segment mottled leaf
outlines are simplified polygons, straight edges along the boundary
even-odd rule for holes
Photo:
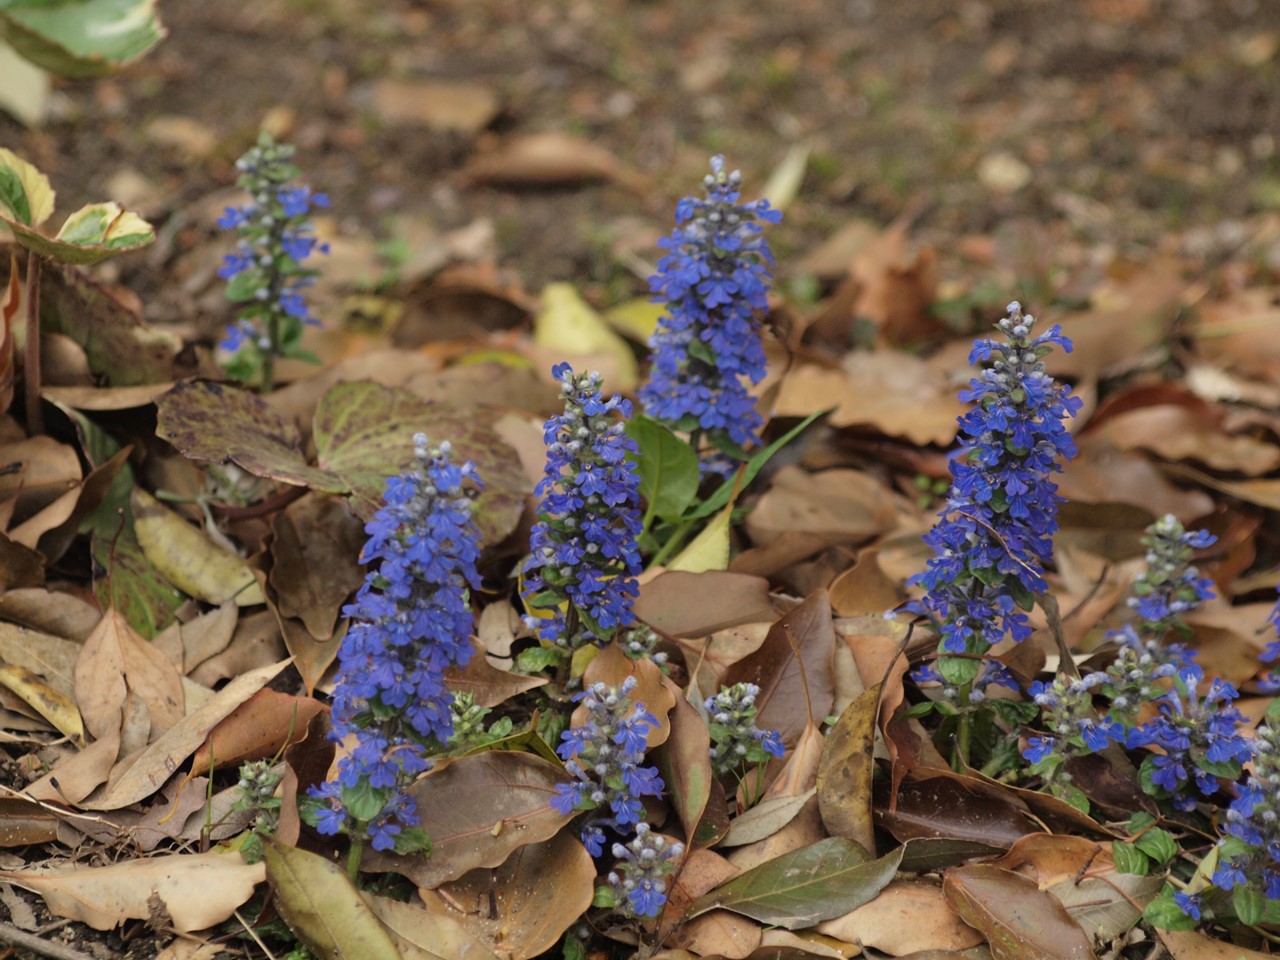
[[[155,12],[156,0],[81,0],[72,4],[7,4],[0,15],[7,41],[28,60],[57,75],[76,78],[100,76],[141,56],[157,44],[166,34]]]
[[[45,258],[64,264],[86,266],[98,263],[111,257],[145,247],[156,240],[153,228],[137,214],[124,210],[113,202],[89,204],[70,216],[56,237],[49,238],[33,228],[9,221],[9,225],[20,245]]]
[[[46,176],[33,165],[19,157],[8,149],[0,148],[0,218],[10,223],[32,227],[39,226],[52,215],[54,208],[54,192]]]
[[[725,909],[751,917],[763,923],[791,930],[800,929],[846,913],[874,898],[895,875],[903,854],[902,847],[874,861],[862,846],[848,839],[832,837],[785,854],[744,872],[696,901],[689,910],[690,918],[714,909]]]

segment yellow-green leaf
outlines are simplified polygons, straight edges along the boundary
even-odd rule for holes
[[[732,509],[732,503],[712,519],[693,541],[688,544],[675,559],[666,566],[667,571],[681,571],[696,573],[712,570],[722,571],[728,568],[730,553],[730,520]]]
[[[605,318],[614,329],[643,343],[647,343],[656,330],[659,320],[666,310],[665,304],[653,301],[650,297],[637,297],[618,304],[605,311]]]
[[[263,847],[267,876],[276,886],[274,902],[282,918],[305,945],[321,960],[336,960],[343,958],[365,960],[402,960],[402,956],[390,934],[374,914],[341,868],[326,858],[267,838]]]
[[[230,600],[241,606],[263,603],[265,599],[255,577],[244,560],[229,552],[143,490],[135,488],[131,495],[135,532],[143,553],[151,564],[174,586],[191,596],[219,605]]]
[[[534,341],[538,346],[551,349],[571,361],[575,355],[606,355],[614,364],[612,375],[605,374],[609,390],[629,391],[637,384],[637,365],[630,347],[578,293],[569,283],[553,283],[543,288],[540,307],[534,323]]]
[[[54,207],[54,192],[47,178],[38,169],[9,150],[0,148],[0,217],[12,225],[32,227],[39,226],[52,214]]]

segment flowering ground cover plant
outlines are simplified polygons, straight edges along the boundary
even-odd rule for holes
[[[233,383],[214,378],[212,342],[188,345],[208,377],[163,387],[152,454],[176,488],[147,493],[142,477],[165,476],[62,394],[91,465],[66,502],[17,489],[2,562],[87,563],[94,597],[29,583],[0,595],[0,617],[18,611],[39,658],[0,667],[8,709],[38,743],[14,803],[28,844],[132,844],[148,855],[65,873],[17,869],[4,875],[66,917],[102,930],[126,917],[231,943],[245,956],[416,957],[838,956],[969,951],[986,940],[1002,958],[1131,956],[1159,937],[1176,957],[1219,947],[1259,956],[1280,940],[1280,748],[1273,667],[1275,553],[1256,509],[1248,525],[1145,472],[1144,503],[1107,501],[1094,475],[1116,458],[1147,464],[1119,442],[1143,395],[1113,386],[1079,355],[1098,335],[1059,307],[1047,325],[1016,301],[971,340],[942,432],[915,444],[891,411],[922,389],[918,372],[952,353],[860,347],[817,361],[826,341],[784,341],[768,329],[773,258],[763,230],[780,215],[718,156],[699,196],[683,199],[649,285],[652,340],[621,346],[645,375],[633,385],[618,355],[574,351],[586,323],[595,343],[620,343],[579,304],[566,339],[507,331],[425,351],[326,357],[326,373],[273,390],[278,361],[309,349],[311,255],[322,250],[309,216],[328,199],[296,184],[291,150],[264,138],[238,164],[250,201],[221,215],[237,241],[221,268],[237,313],[228,332]],[[852,409],[839,389],[866,358],[911,374],[905,394]],[[1244,432],[1211,449],[1242,471],[1275,443]],[[1181,475],[1243,496],[1255,487],[1188,469]],[[479,384],[486,402],[461,402],[458,384]],[[797,404],[812,383],[833,405]],[[76,622],[76,641],[51,632]]]

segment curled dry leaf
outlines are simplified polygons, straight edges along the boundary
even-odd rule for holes
[[[305,740],[312,719],[326,709],[314,698],[293,696],[268,689],[260,689],[214,726],[204,743],[192,754],[191,769],[194,775],[239,765],[244,762],[275,756],[288,746]]]
[[[61,733],[77,744],[83,744],[85,731],[80,713],[72,699],[45,681],[38,675],[22,667],[0,663],[0,684],[16,695]]]
[[[1246,435],[1230,435],[1224,428],[1221,415],[1202,402],[1192,403],[1167,403],[1145,406],[1115,414],[1095,429],[1118,449],[1129,451],[1137,449],[1148,450],[1167,460],[1195,460],[1217,470],[1243,473],[1252,477],[1269,473],[1280,465],[1280,447]]]
[[[516,850],[533,843],[542,843],[557,833],[574,815],[561,814],[549,805],[559,784],[571,782],[564,769],[540,757],[515,751],[489,751],[456,759],[440,766],[414,783],[408,791],[420,812],[422,828],[432,837],[433,849],[429,858],[372,852],[365,858],[364,869],[405,874],[422,888],[434,888],[478,868],[499,866]]]
[[[0,879],[38,893],[54,915],[80,921],[97,930],[110,930],[129,919],[147,920],[152,914],[151,898],[158,896],[177,930],[184,932],[206,929],[224,921],[253,894],[255,886],[266,878],[263,864],[246,864],[237,853],[214,853],[175,855],[123,861],[107,867],[68,866],[49,871],[0,871]]]
[[[436,891],[421,891],[427,911],[455,919],[492,951],[508,960],[530,960],[553,946],[590,906],[593,898],[596,867],[589,853],[572,833],[563,830],[544,842],[520,847],[495,869],[475,870]],[[493,889],[497,915],[489,915],[487,907],[476,913],[459,911],[454,904],[487,904]],[[555,883],[547,883],[548,877],[555,877]]]
[[[19,523],[48,506],[79,483],[83,476],[78,455],[72,447],[58,442],[47,436],[36,436],[6,444],[0,450],[0,503],[14,498],[12,520]]]
[[[363,960],[402,960],[392,936],[378,919],[341,867],[325,857],[266,838],[264,846],[265,873],[274,885],[274,903],[281,916],[296,935],[321,960],[356,958]]]
[[[71,593],[43,588],[17,588],[0,593],[0,617],[61,638],[83,642],[99,621],[101,613],[94,605]],[[10,628],[8,624],[0,623],[0,643],[3,643],[3,631]],[[14,662],[9,654],[0,649],[0,657],[8,662]]]
[[[794,820],[804,806],[816,793],[816,786],[797,795],[774,797],[762,801],[733,819],[728,833],[717,845],[722,848],[729,848],[758,842],[774,835]]]
[[[359,558],[365,538],[362,526],[346,506],[336,499],[312,495],[295,502],[272,518],[271,560],[268,581],[276,596],[276,606],[283,617],[300,619],[312,637],[322,641],[332,639],[343,604],[364,580]]]
[[[877,684],[866,689],[848,706],[828,733],[817,775],[817,795],[823,823],[832,836],[843,837],[856,841],[868,850],[875,848],[872,808],[872,784],[876,722],[879,706],[881,687]]]

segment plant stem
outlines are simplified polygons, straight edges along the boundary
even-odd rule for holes
[[[273,307],[268,322],[269,347],[263,362],[261,392],[266,393],[273,388],[275,361],[280,349],[281,325],[281,319],[279,314]]]
[[[364,840],[352,832],[346,867],[348,876],[353,884],[357,883],[359,872],[359,868],[363,852]],[[363,830],[364,824],[360,823],[356,826]]]
[[[682,544],[692,525],[692,521],[686,521],[678,526],[663,546],[659,549],[650,562],[650,566],[656,566],[661,564]]]
[[[28,434],[32,436],[44,434],[44,424],[40,402],[41,388],[40,327],[40,279],[42,260],[34,251],[28,249],[26,279],[26,302],[27,312],[26,339],[24,351],[24,383]]]
[[[972,712],[968,706],[963,706],[958,717],[955,764],[957,772],[961,772],[968,765],[971,742]],[[960,704],[969,705],[972,683],[966,682],[960,686],[957,699]]]

